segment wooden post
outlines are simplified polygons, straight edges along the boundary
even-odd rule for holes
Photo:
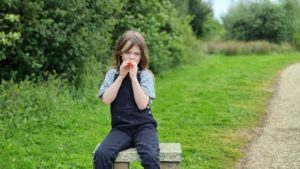
[[[180,163],[178,162],[161,162],[160,166],[161,168],[162,169],[180,169]]]
[[[179,143],[161,143],[160,146],[160,157],[161,169],[180,169],[181,155],[181,148]]]
[[[113,166],[113,169],[130,169],[130,163],[128,162],[115,162]]]

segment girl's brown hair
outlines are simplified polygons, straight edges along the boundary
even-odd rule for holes
[[[141,52],[141,59],[139,64],[137,65],[141,68],[144,69],[148,67],[148,48],[144,38],[139,32],[130,30],[125,32],[124,32],[117,42],[113,53],[113,57],[115,58],[115,66],[119,67],[121,65],[122,61],[122,54],[123,54],[128,51],[135,45],[136,45],[140,48]],[[123,49],[127,43],[128,42],[130,42],[130,45],[125,49]]]

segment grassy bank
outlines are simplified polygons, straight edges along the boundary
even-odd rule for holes
[[[182,69],[167,73],[164,78],[157,79],[157,89],[158,97],[153,106],[158,118],[160,125],[159,129],[161,141],[168,142],[180,142],[183,149],[183,168],[194,169],[217,169],[232,168],[241,156],[241,149],[247,141],[247,130],[258,125],[262,116],[266,113],[265,107],[271,95],[270,89],[280,70],[289,64],[300,60],[299,56],[293,56],[276,55],[272,56],[241,56],[235,57],[213,56],[200,63],[193,66],[188,66]]]
[[[300,56],[294,55],[252,56],[247,55],[235,57],[211,56],[193,65],[185,66],[162,74],[156,78],[156,91],[157,97],[152,106],[153,112],[159,124],[158,131],[161,142],[177,142],[181,143],[183,154],[182,169],[217,169],[232,168],[241,156],[241,151],[247,140],[247,130],[258,125],[262,116],[266,113],[265,107],[272,94],[270,89],[280,70],[289,64],[300,60]],[[109,109],[96,99],[97,89],[94,90],[95,94],[94,98],[75,97],[68,92],[58,92],[51,94],[60,85],[53,85],[50,91],[49,84],[39,88],[36,98],[40,98],[38,93],[48,93],[46,100],[40,103],[49,103],[46,116],[30,117],[21,120],[15,117],[0,120],[0,168],[92,168],[91,152],[99,141],[106,135],[110,128],[110,120]],[[13,92],[14,100],[21,103],[25,97],[18,97],[26,87],[21,89],[16,87]],[[30,89],[29,95],[34,93],[34,89]],[[136,164],[133,168],[140,168]],[[28,110],[25,104],[24,110]]]

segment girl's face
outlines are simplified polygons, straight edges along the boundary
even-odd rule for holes
[[[126,52],[122,54],[122,60],[125,61],[130,60],[135,61],[138,65],[141,59],[141,51],[138,45],[134,45],[131,49]],[[126,49],[128,43],[129,45],[130,43],[131,42],[127,42],[127,43],[124,47],[123,49]]]

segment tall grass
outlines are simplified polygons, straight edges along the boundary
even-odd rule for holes
[[[276,44],[270,43],[266,41],[251,41],[247,42],[243,41],[212,41],[214,42],[210,42],[206,43],[206,52],[209,54],[214,54],[235,55],[249,55],[258,54],[263,55],[261,54],[281,53],[289,53],[294,51],[293,47],[289,44],[288,43]]]
[[[242,149],[247,141],[247,130],[258,125],[262,116],[266,113],[265,107],[271,95],[269,88],[279,71],[287,65],[296,61],[300,61],[300,56],[294,55],[254,56],[245,56],[233,57],[213,56],[195,63],[194,65],[185,66],[163,73],[156,78],[156,91],[157,97],[154,101],[152,107],[154,115],[158,122],[158,131],[161,142],[177,142],[181,144],[183,153],[182,168],[189,169],[200,169],[233,168],[236,162],[242,155]],[[97,78],[92,72],[98,70],[91,65],[86,71],[86,75],[81,78],[87,80],[80,91],[69,89],[64,81],[54,78],[44,83],[34,84],[28,81],[17,84],[6,82],[1,85],[0,106],[0,168],[29,168],[92,168],[92,160],[91,153],[95,147],[106,135],[110,129],[110,118],[108,106],[104,106],[97,98],[98,87],[96,83],[104,77],[100,74]],[[135,164],[133,168],[142,168]]]
[[[89,99],[90,93],[84,96],[78,97],[79,93],[74,93],[75,90],[68,88],[66,83],[60,79],[52,79],[43,83],[34,83],[27,81],[17,84],[5,82],[1,85],[0,108],[1,115],[0,128],[0,168],[10,169],[17,168],[91,168],[91,154],[92,148],[96,142],[100,140],[98,133],[109,128],[109,123],[107,111],[104,106],[101,108],[96,97],[97,89],[94,89],[93,99]],[[98,124],[104,125],[100,130]],[[89,143],[89,139],[94,141]]]
[[[60,110],[63,106],[60,105],[61,103],[70,99],[70,98],[65,96],[70,96],[70,91],[68,87],[64,81],[60,79],[50,78],[48,82],[34,83],[28,80],[18,83],[14,83],[11,81],[3,81],[0,87],[0,104],[1,102],[0,108],[1,112],[0,116],[0,120],[8,122],[7,124],[11,127],[17,127],[17,128],[23,124],[31,123],[32,124],[38,123],[52,117],[51,116],[52,112]]]

